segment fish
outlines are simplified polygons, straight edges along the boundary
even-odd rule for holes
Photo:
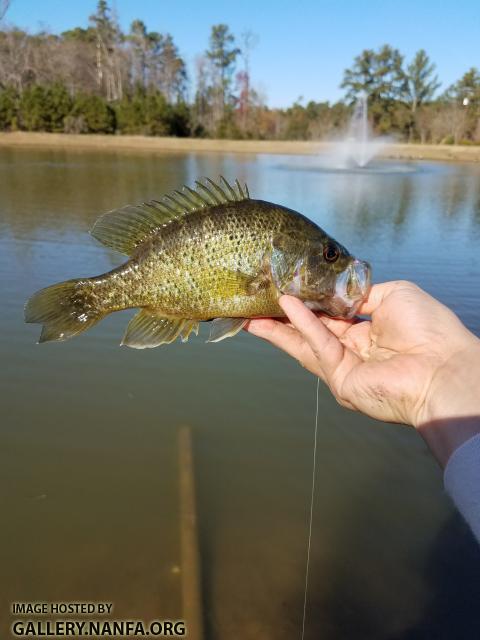
[[[287,207],[251,197],[247,186],[221,178],[216,182],[208,178],[196,181],[195,188],[184,187],[156,200],[137,205],[129,205],[103,214],[92,227],[91,235],[106,246],[128,256],[128,260],[107,273],[92,277],[67,280],[38,291],[25,304],[25,322],[43,324],[39,342],[65,341],[87,330],[112,312],[134,308],[139,310],[129,323],[121,344],[138,349],[150,348],[171,343],[179,338],[185,343],[193,332],[198,335],[199,322],[211,321],[209,342],[216,342],[235,335],[253,318],[285,316],[277,300],[283,293],[299,297],[311,309],[333,317],[353,318],[370,291],[371,269],[367,262],[355,258],[340,244],[307,217]]]

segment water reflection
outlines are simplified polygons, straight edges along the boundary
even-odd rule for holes
[[[0,500],[4,516],[0,549],[0,594],[4,600],[102,600],[115,602],[115,618],[176,617],[180,614],[176,432],[179,423],[193,424],[207,638],[286,639],[299,632],[302,610],[315,386],[313,379],[285,356],[247,335],[213,346],[198,340],[141,353],[117,347],[130,314],[113,314],[87,334],[68,343],[36,347],[37,328],[22,324],[22,303],[34,290],[58,280],[103,272],[123,259],[100,245],[86,233],[99,213],[127,203],[144,201],[205,175],[247,181],[253,196],[276,201],[306,213],[351,250],[373,264],[375,280],[410,277],[452,306],[474,331],[480,332],[479,302],[480,169],[474,166],[420,164],[411,173],[349,174],[302,171],[299,159],[257,156],[98,153],[18,150],[0,150],[0,271],[2,278],[2,349],[0,452]],[[428,638],[441,634],[440,618],[447,629],[470,629],[472,637],[480,634],[477,612],[453,593],[478,593],[479,560],[476,546],[444,496],[438,469],[413,431],[375,423],[340,409],[323,388],[320,397],[320,441],[307,638]]]

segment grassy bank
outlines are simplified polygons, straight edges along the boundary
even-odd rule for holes
[[[13,133],[0,133],[0,147],[36,147],[136,151],[163,152],[250,153],[312,155],[328,151],[332,143],[309,141],[272,141],[250,140],[221,140],[189,138],[127,136],[58,134],[15,132]],[[411,160],[427,160],[473,162],[480,162],[480,146],[431,145],[411,144],[392,144],[383,148],[379,155],[384,158]]]

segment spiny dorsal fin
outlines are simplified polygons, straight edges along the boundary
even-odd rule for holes
[[[186,186],[180,191],[176,190],[172,193],[164,196],[161,201],[153,201],[134,206],[130,205],[107,212],[98,219],[91,230],[91,235],[105,245],[130,256],[135,248],[156,232],[174,220],[194,212],[204,212],[212,207],[231,202],[238,202],[249,198],[248,188],[246,184],[242,187],[237,179],[232,187],[222,175],[218,184],[207,178],[204,182],[196,181],[196,190],[192,189]]]

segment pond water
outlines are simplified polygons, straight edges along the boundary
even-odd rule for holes
[[[131,312],[115,313],[87,333],[69,342],[36,346],[40,327],[23,323],[23,301],[37,289],[67,278],[96,275],[121,263],[123,257],[99,245],[87,232],[100,213],[121,205],[149,200],[202,176],[236,178],[248,182],[252,196],[277,202],[305,213],[358,256],[373,264],[374,281],[410,278],[453,308],[473,331],[480,333],[480,166],[469,165],[384,163],[378,172],[320,172],[313,158],[280,156],[178,155],[0,149],[1,397],[0,452],[0,555],[1,637],[8,637],[10,601],[113,601],[115,619],[175,619],[181,616],[177,438],[178,425],[189,424],[193,432],[204,614],[207,639],[280,640],[299,636],[302,614],[315,404],[315,379],[287,357],[246,333],[214,345],[204,343],[206,329],[197,340],[139,352],[118,346]],[[443,491],[441,471],[413,429],[378,423],[340,408],[322,386],[320,393],[318,462],[306,638],[480,638],[480,550]]]

